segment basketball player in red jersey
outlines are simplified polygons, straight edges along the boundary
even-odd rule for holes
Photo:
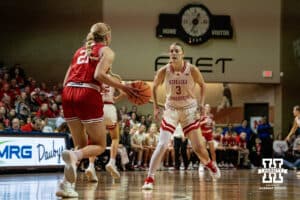
[[[200,126],[202,134],[205,139],[206,143],[208,144],[211,157],[214,163],[216,164],[216,155],[214,145],[213,134],[214,122],[213,117],[210,111],[211,109],[209,104],[205,104],[204,109],[203,115],[200,118]],[[200,163],[199,168],[199,172],[203,171],[204,170],[202,165]]]
[[[133,95],[136,96],[136,90],[120,83],[108,76],[106,72],[111,68],[114,58],[114,52],[108,46],[111,42],[111,29],[107,24],[101,23],[96,23],[91,28],[87,36],[85,45],[76,51],[71,64],[66,74],[64,81],[64,87],[62,95],[62,104],[65,118],[70,129],[75,146],[79,148],[76,151],[66,150],[62,153],[62,157],[65,163],[64,175],[64,179],[60,186],[60,188],[55,195],[62,197],[77,197],[78,193],[74,190],[73,183],[75,183],[77,177],[76,170],[76,163],[83,158],[87,158],[101,154],[106,149],[106,136],[105,127],[102,122],[103,118],[103,104],[99,86],[103,83],[122,90],[129,96]],[[85,129],[92,144],[87,145],[87,138],[84,129]]]
[[[114,179],[119,179],[120,177],[120,173],[119,173],[115,164],[118,151],[119,141],[119,128],[117,118],[117,111],[115,105],[114,106],[115,101],[119,100],[125,96],[126,94],[119,90],[119,94],[115,97],[116,91],[117,93],[116,89],[108,85],[104,84],[103,83],[101,92],[104,105],[103,109],[104,111],[104,117],[103,115],[105,125],[107,130],[111,133],[110,134],[112,140],[110,152],[110,159],[107,165],[106,166],[106,171],[107,171],[111,174]],[[97,176],[96,175],[94,164],[96,157],[90,157],[89,160],[89,166],[86,170],[85,172],[90,182],[97,182],[98,180]],[[117,75],[112,73],[110,68],[107,74],[110,77],[116,81],[120,82],[121,84],[121,78]]]
[[[200,137],[201,132],[199,128],[199,120],[196,119],[196,114],[198,103],[196,98],[192,91],[197,83],[201,88],[200,105],[203,108],[205,91],[205,83],[201,74],[197,68],[193,65],[184,61],[183,59],[184,55],[183,48],[179,43],[172,43],[169,49],[170,62],[159,70],[156,75],[153,84],[153,95],[154,115],[157,120],[159,109],[157,101],[157,88],[164,83],[166,88],[166,95],[165,112],[164,110],[160,131],[159,142],[151,158],[149,172],[142,188],[145,189],[153,189],[154,178],[154,174],[159,166],[160,166],[161,160],[168,146],[168,143],[178,123],[182,125],[184,134],[189,138],[194,151],[209,170],[210,173],[213,178],[220,178],[220,172],[217,166],[210,160],[202,137]]]

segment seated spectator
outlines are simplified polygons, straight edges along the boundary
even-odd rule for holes
[[[15,109],[11,109],[7,115],[7,119],[10,121],[11,121],[15,118],[17,117],[16,112],[16,110]]]
[[[6,109],[2,104],[0,107],[0,123],[4,125],[8,124],[8,120],[6,114],[7,113]]]
[[[21,132],[20,127],[20,120],[18,118],[14,118],[13,120],[12,118],[11,126],[9,128],[5,129],[6,132],[13,133],[19,133]]]
[[[62,108],[59,112],[59,116],[56,118],[56,120],[55,124],[56,128],[60,127],[61,124],[65,122],[63,111],[63,110]]]
[[[4,85],[3,83],[3,86],[0,91],[0,98],[1,100],[4,96],[8,96],[11,98],[9,99],[14,99],[15,97],[14,91],[12,90],[11,89],[9,83],[5,83]]]
[[[54,113],[50,110],[48,105],[47,103],[43,103],[40,107],[41,108],[37,111],[36,116],[40,118],[55,118],[55,117]]]
[[[26,121],[27,117],[30,116],[30,109],[28,105],[26,105],[26,103],[22,101],[21,101],[17,103],[16,108],[16,114],[18,118],[24,120],[22,121]]]
[[[43,126],[42,131],[44,133],[53,133],[54,131],[52,127],[48,124],[48,118],[44,118],[44,120],[42,120],[42,128]]]
[[[168,147],[164,155],[163,162],[164,167],[171,167],[175,166],[175,158],[174,143],[174,139],[173,134],[168,144]],[[184,169],[187,170],[187,168]]]
[[[41,82],[40,87],[41,92],[48,93],[49,91],[47,88],[47,84],[45,82]]]
[[[144,167],[149,166],[149,162],[152,155],[155,149],[158,142],[157,138],[156,136],[158,132],[157,129],[157,125],[154,123],[150,126],[149,131],[146,135],[144,146]]]
[[[18,95],[20,95],[21,92],[16,80],[17,79],[11,79],[10,86],[11,92],[13,92],[13,97],[14,97]]]
[[[238,153],[237,148],[238,150],[236,139],[236,133],[235,133],[228,131],[227,131],[224,137],[223,136],[221,142],[224,149],[223,153],[224,153],[223,157],[224,159],[224,167],[227,168],[234,168],[236,164],[237,166]]]
[[[247,134],[245,132],[241,132],[239,136],[237,138],[238,148],[239,152],[238,165],[240,165],[240,159],[243,158],[242,168],[243,167],[248,167],[249,163],[249,150],[247,148],[247,140],[246,142]]]
[[[238,126],[234,128],[234,130],[239,136],[242,132],[246,133],[246,141],[248,142],[250,139],[252,132],[249,126],[248,127],[248,122],[247,120],[243,120],[241,124],[241,125]]]
[[[46,93],[42,91],[41,90],[38,94],[38,98],[35,100],[37,101],[39,105],[45,104],[49,104],[48,97]]]
[[[39,110],[40,106],[39,102],[37,101],[38,97],[38,95],[36,91],[34,91],[30,93],[30,97],[29,106],[31,111],[33,112],[37,112]]]
[[[50,104],[50,108],[49,108],[52,113],[53,113],[54,117],[58,117],[60,113],[60,111],[57,104],[55,102]]]
[[[140,124],[137,120],[137,116],[135,112],[132,112],[131,114],[130,123],[130,127],[133,127],[135,125],[140,126]]]
[[[41,119],[39,118],[34,118],[31,122],[29,121],[28,123],[21,127],[21,131],[24,132],[41,132],[43,124]]]
[[[151,121],[153,121],[152,117],[153,119],[152,114],[148,114],[146,117],[146,121],[145,121],[147,129],[150,127],[153,122]]]
[[[6,111],[8,111],[12,109],[12,106],[11,97],[5,94],[2,99],[1,101],[2,101],[4,108],[5,106]]]
[[[144,148],[144,144],[146,135],[145,130],[145,125],[140,125],[136,133],[134,133],[131,139],[131,147],[133,151],[134,151],[137,156],[136,155],[137,165],[136,164],[135,168],[143,168],[142,165],[142,161]]]
[[[233,127],[233,124],[232,123],[228,123],[226,127],[223,128],[223,130],[222,134],[225,135],[228,131],[230,133],[234,133],[235,131]]]
[[[300,138],[297,138],[292,145],[291,144],[289,148],[288,145],[289,144],[285,141],[274,141],[273,146],[274,153],[274,157],[278,157],[283,159],[283,165],[285,168],[297,170],[298,169],[300,169]]]
[[[55,131],[55,132],[62,133],[70,133],[70,132],[69,128],[66,122],[61,123],[63,124],[59,124],[61,125],[57,127]]]
[[[13,77],[11,78],[16,79],[17,83],[21,89],[22,87],[23,89],[25,82],[25,75],[24,71],[21,66],[20,64],[15,64],[10,70],[10,77]]]

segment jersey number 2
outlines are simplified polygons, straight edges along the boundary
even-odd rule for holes
[[[89,57],[87,55],[86,50],[82,50],[81,49],[80,54],[77,59],[77,64],[82,64],[90,62],[89,61]]]

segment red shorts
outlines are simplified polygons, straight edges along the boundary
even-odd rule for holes
[[[82,121],[83,123],[100,122],[103,120],[103,107],[102,96],[97,90],[89,88],[77,87],[72,87],[66,86],[68,87],[64,87],[62,95],[62,103],[64,114],[64,116],[67,121],[70,121],[78,119]]]
[[[213,134],[211,133],[206,133],[202,132],[202,136],[204,137],[207,142],[209,142],[213,140]]]

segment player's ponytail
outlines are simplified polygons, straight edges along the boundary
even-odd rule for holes
[[[87,51],[87,56],[91,59],[96,60],[100,59],[98,57],[94,57],[91,55],[92,51],[92,46],[97,42],[102,42],[106,43],[106,37],[105,37],[111,30],[111,29],[108,24],[102,23],[95,23],[91,28],[89,33],[87,34],[85,46]]]

